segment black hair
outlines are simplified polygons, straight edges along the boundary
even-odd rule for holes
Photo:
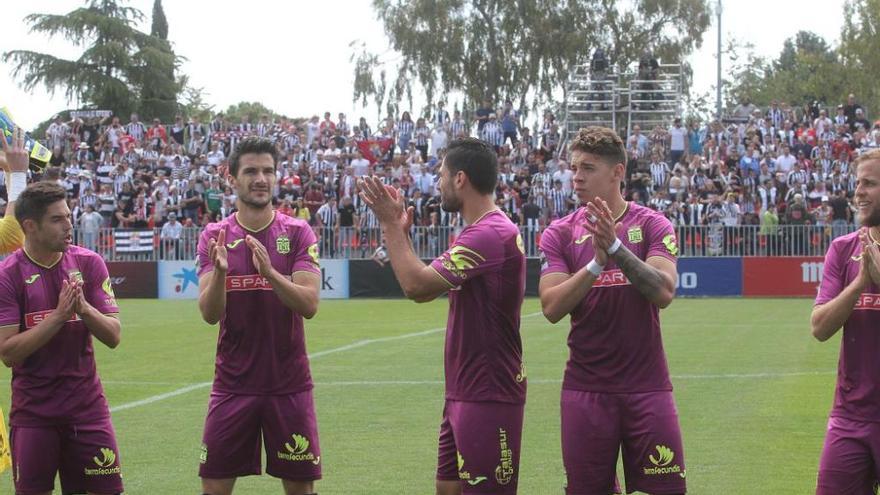
[[[67,195],[65,189],[56,183],[40,181],[29,185],[20,195],[15,204],[15,217],[19,224],[23,224],[24,220],[30,219],[40,223],[49,206],[59,201],[66,200]]]
[[[229,168],[229,174],[235,178],[239,169],[241,156],[247,154],[271,154],[273,161],[273,165],[277,170],[277,166],[279,159],[279,155],[276,147],[270,140],[258,137],[249,137],[242,140],[236,147],[230,157]]]
[[[463,171],[478,192],[482,194],[493,194],[498,175],[498,161],[494,149],[479,139],[467,137],[454,140],[448,145],[444,162],[452,176],[459,171]]]

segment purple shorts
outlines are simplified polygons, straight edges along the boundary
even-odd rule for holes
[[[627,492],[639,491],[656,495],[677,494],[686,493],[685,466],[680,428],[672,392],[658,392],[623,394],[615,394],[569,390],[563,390],[561,397],[561,422],[563,461],[566,474],[566,493],[570,495],[604,495],[621,492],[616,476],[618,453],[622,449]]]
[[[63,493],[87,493],[115,494],[123,492],[119,454],[111,420],[109,418],[90,423],[49,426],[11,426],[10,437],[13,467],[12,471],[15,489],[17,495],[27,495],[50,492],[54,489],[56,472],[59,476]]]
[[[208,479],[226,479],[249,475],[258,475],[261,471],[261,447],[264,440],[267,461],[266,472],[273,477],[294,481],[313,481],[321,478],[321,459],[316,418],[312,390],[287,395],[243,395],[212,392],[204,431],[199,476]]]
[[[832,417],[828,420],[826,436],[820,460],[816,495],[874,495],[873,488],[880,472],[880,424],[853,420],[837,417]]]
[[[446,400],[439,438],[437,480],[444,481],[460,480],[463,494],[477,493],[516,494],[518,481],[521,437],[523,421],[524,405],[493,402],[469,402]]]

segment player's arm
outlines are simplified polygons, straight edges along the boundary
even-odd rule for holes
[[[575,309],[585,298],[598,277],[585,266],[573,274],[569,274],[558,272],[549,273],[541,277],[539,284],[539,295],[543,313],[546,319],[552,323],[556,323]]]
[[[211,325],[217,324],[225,313],[226,299],[226,276],[228,269],[228,264],[225,240],[225,230],[221,229],[216,239],[203,237],[199,246],[199,259],[204,271],[206,267],[211,271],[203,272],[199,279],[199,296],[198,303],[200,312],[204,321]]]
[[[58,306],[44,319],[34,327],[24,332],[19,332],[20,324],[1,326],[0,331],[0,360],[8,367],[18,365],[25,361],[29,356],[48,343],[58,332],[74,313],[77,291],[77,287],[63,280]]]
[[[267,249],[257,240],[248,234],[245,241],[253,254],[253,262],[262,276],[267,279],[284,305],[294,312],[308,319],[314,317],[318,310],[321,279],[319,274],[306,271],[295,271],[290,278],[277,271],[272,265]]]
[[[418,303],[422,303],[432,301],[453,287],[444,279],[436,270],[422,262],[414,251],[408,233],[408,228],[397,225],[385,225],[385,231],[386,247],[393,271],[406,297]],[[412,212],[408,212],[411,218]]]
[[[622,244],[611,257],[620,268],[629,281],[651,302],[661,308],[665,308],[669,306],[674,298],[677,275],[676,264],[672,261],[666,258],[658,256],[651,257],[644,261],[636,256]]]
[[[363,199],[374,212],[383,228],[388,256],[396,278],[407,298],[419,303],[429,302],[447,291],[454,286],[445,279],[433,268],[424,264],[417,256],[413,249],[409,234],[413,219],[413,207],[405,208],[405,201],[402,195],[389,186],[385,186],[377,177],[364,177],[362,181],[361,194]]]
[[[811,332],[814,337],[821,342],[828,340],[846,323],[863,291],[871,282],[870,272],[871,256],[876,255],[877,249],[875,245],[872,249],[865,249],[866,242],[864,232],[861,235],[863,247],[863,253],[860,263],[859,275],[850,283],[842,288],[842,280],[841,271],[838,265],[840,257],[830,249],[825,260],[823,278],[817,302],[827,299],[826,294],[837,292],[837,295],[826,302],[819,302],[814,306],[811,316]]]
[[[121,323],[118,318],[118,314],[103,314],[83,299],[80,308],[76,311],[94,337],[111,349],[115,348],[119,345],[121,338]]]
[[[26,187],[28,164],[28,154],[24,147],[23,131],[19,128],[14,128],[12,136],[12,145],[8,144],[4,135],[0,140],[2,144],[3,157],[0,157],[0,168],[7,172],[6,177],[7,194],[9,201],[7,205],[5,215],[0,221],[0,254],[9,253],[21,247],[24,241],[24,234],[15,217],[15,205],[17,198]]]
[[[662,256],[649,256],[645,262],[634,254],[617,239],[615,223],[608,205],[598,197],[596,200],[587,204],[587,209],[596,219],[595,223],[586,222],[585,227],[596,237],[596,245],[601,249],[605,249],[634,287],[651,302],[661,308],[665,308],[669,306],[674,298],[677,275],[675,262]]]

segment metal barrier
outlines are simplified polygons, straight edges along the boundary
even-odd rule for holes
[[[781,225],[774,227],[751,225],[729,227],[721,225],[681,226],[676,228],[680,257],[819,256],[823,256],[834,238],[854,231],[859,227],[849,224],[810,226]],[[181,235],[177,238],[162,238],[161,230],[105,229],[91,233],[78,230],[74,231],[74,243],[99,253],[106,261],[162,261],[191,260],[196,258],[200,227],[181,228]],[[381,228],[348,228],[316,227],[314,231],[318,239],[321,258],[350,259],[367,259],[384,256]],[[412,228],[410,233],[416,254],[423,259],[436,258],[450,246],[461,232],[462,227],[421,226]],[[520,227],[526,256],[538,258],[541,234],[538,227]]]

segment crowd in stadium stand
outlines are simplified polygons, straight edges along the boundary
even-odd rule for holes
[[[318,227],[348,227],[358,230],[378,229],[378,223],[358,196],[357,178],[372,173],[404,191],[415,209],[417,226],[457,226],[458,217],[441,210],[435,180],[447,143],[456,137],[477,136],[495,147],[500,161],[496,203],[516,222],[537,231],[578,206],[556,116],[545,112],[542,124],[530,129],[508,100],[498,107],[486,100],[466,121],[458,110],[450,113],[440,105],[425,118],[413,118],[408,111],[372,126],[363,118],[352,124],[344,114],[315,116],[303,123],[263,116],[256,121],[229,122],[221,113],[208,123],[178,115],[172,123],[140,121],[136,114],[125,123],[118,117],[76,119],[66,123],[58,116],[48,128],[44,142],[54,153],[43,179],[58,180],[68,191],[75,224],[84,236],[95,236],[100,228],[158,228],[171,237],[183,227],[204,225],[233,213],[236,197],[224,178],[230,152],[243,137],[254,135],[274,140],[281,156],[275,195],[279,212],[303,219]],[[767,109],[744,102],[723,122],[674,121],[671,126],[641,129],[636,124],[625,140],[628,156],[625,198],[662,211],[678,226],[798,225],[839,226],[841,232],[856,220],[849,201],[855,188],[855,175],[849,164],[860,151],[880,146],[880,122],[872,125],[853,94],[845,103],[827,108],[815,104],[797,108],[775,102]],[[0,199],[6,195],[0,179]]]

